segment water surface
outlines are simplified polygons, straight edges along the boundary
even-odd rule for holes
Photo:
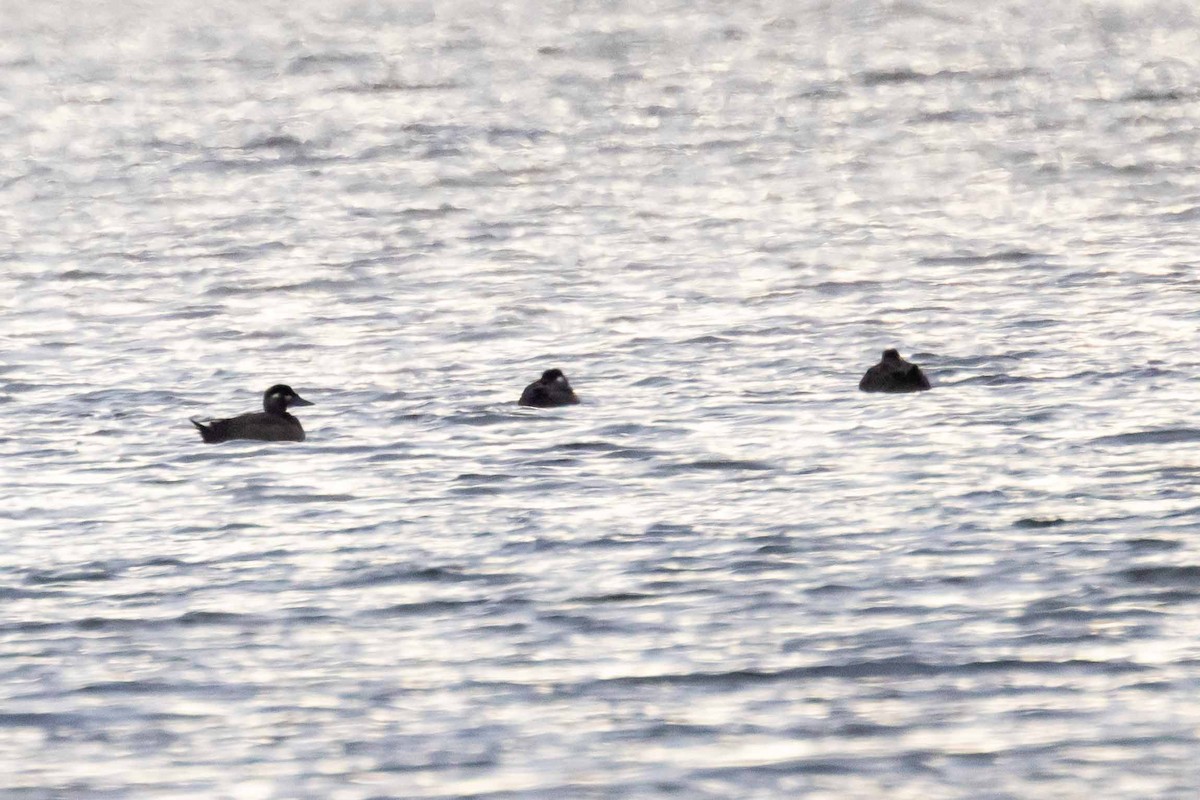
[[[13,798],[871,798],[1193,798],[1200,783],[1199,547],[1195,228],[1199,216],[1197,11],[1181,2],[1005,2],[985,8],[955,2],[507,3],[65,3],[0,3],[0,342],[0,790]],[[202,444],[186,418],[255,410],[266,386],[282,380],[318,405],[302,410],[304,445]],[[857,393],[861,372],[891,345],[925,367],[936,387],[918,396]],[[515,407],[521,388],[550,366],[564,368],[585,403],[549,412]]]

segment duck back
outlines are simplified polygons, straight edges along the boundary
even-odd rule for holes
[[[558,383],[552,383],[548,384],[538,381],[527,386],[523,392],[519,401],[519,405],[533,407],[553,407],[567,405],[578,404],[579,400],[571,388]]]
[[[232,418],[212,420],[205,424],[192,418],[191,422],[198,429],[205,443],[217,443],[234,440],[281,441],[304,442],[305,433],[298,419],[290,414],[270,414],[261,412],[243,414]]]
[[[867,370],[860,382],[859,389],[865,392],[879,392],[898,393],[924,391],[931,388],[930,382],[919,366],[901,358],[896,350],[886,350],[880,362]]]

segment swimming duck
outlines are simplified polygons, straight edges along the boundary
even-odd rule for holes
[[[883,350],[881,361],[867,370],[860,382],[859,389],[866,392],[884,392],[897,393],[927,390],[931,388],[929,381],[918,365],[913,364],[902,358],[896,349]]]
[[[518,403],[523,406],[544,407],[553,407],[580,403],[578,399],[561,370],[557,368],[546,370],[539,379],[526,387]]]
[[[305,441],[305,433],[298,419],[286,411],[291,406],[312,406],[312,402],[303,399],[288,385],[276,384],[264,392],[263,405],[264,411],[260,413],[246,413],[231,418],[210,420],[206,426],[194,418],[190,420],[200,433],[205,443],[217,443],[239,439],[266,441]]]

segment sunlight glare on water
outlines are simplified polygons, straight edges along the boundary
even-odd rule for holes
[[[865,798],[1194,797],[1200,784],[1197,500],[1195,220],[1199,220],[1197,10],[1183,2],[824,2],[532,4],[314,2],[0,3],[0,262],[0,653],[0,794],[19,798]],[[306,442],[204,444],[188,420],[261,410],[263,390],[282,381],[316,404],[298,410]],[[934,390],[914,395],[861,394],[857,381],[889,346],[923,367]],[[551,366],[563,369],[583,403],[565,409],[518,408],[522,388]]]

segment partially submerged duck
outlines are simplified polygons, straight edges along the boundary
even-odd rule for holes
[[[242,414],[231,418],[210,420],[207,424],[201,423],[194,418],[190,420],[200,433],[205,443],[218,443],[231,440],[290,441],[301,442],[305,440],[305,433],[298,419],[286,411],[289,407],[312,406],[312,402],[302,399],[289,385],[277,384],[265,391],[263,401],[264,412]]]
[[[887,392],[894,393],[924,391],[931,388],[929,381],[918,365],[914,364],[902,358],[896,348],[883,351],[881,361],[868,369],[859,384],[859,389],[866,392]]]
[[[559,368],[546,370],[539,379],[526,387],[518,403],[523,406],[542,407],[551,407],[575,404],[579,403],[578,399],[563,373]]]

